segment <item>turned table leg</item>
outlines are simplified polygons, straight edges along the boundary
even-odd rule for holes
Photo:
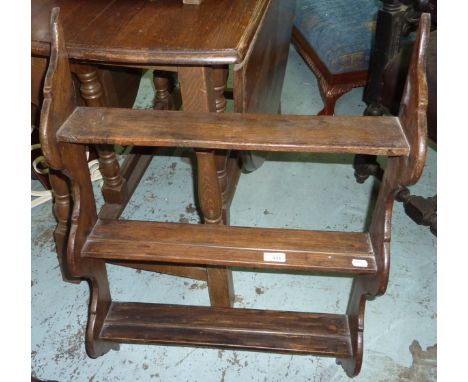
[[[102,190],[105,201],[111,204],[121,204],[127,201],[127,195],[126,182],[121,175],[120,168],[118,161],[112,146],[106,145],[98,145],[97,149],[99,157],[100,170],[102,174],[104,183]],[[89,65],[75,65],[74,70],[80,82],[80,92],[87,105],[91,107],[101,107],[105,105],[103,90],[98,78],[97,72],[97,68]]]
[[[202,151],[197,151],[198,177],[198,195],[203,219],[205,224],[223,224],[223,207],[222,188],[219,178],[223,173],[226,161],[226,154],[217,157],[213,151]],[[213,79],[214,69],[206,67],[180,67],[178,71],[184,111],[216,112],[216,97]],[[212,306],[225,307],[232,307],[234,300],[232,277],[231,271],[225,267],[207,266],[207,277],[209,293]]]
[[[228,182],[228,174],[227,167],[230,154],[230,150],[215,150],[215,157],[218,180],[220,186],[223,204],[222,210],[223,220],[224,224],[228,224],[229,216],[227,203],[228,196],[227,192]],[[228,75],[228,68],[225,66],[218,66],[213,68],[212,73],[213,86],[215,101],[215,108],[217,113],[225,112],[227,103],[224,93],[226,88],[226,84]]]
[[[217,66],[213,68],[212,73],[213,86],[215,101],[215,106],[216,112],[225,112],[227,103],[224,93],[226,89],[226,85],[228,74],[228,70],[227,66]]]
[[[216,171],[217,169],[217,175],[218,183],[220,188],[222,204],[222,219],[224,224],[229,224],[228,218],[227,205],[228,197],[227,193],[228,179],[228,173],[227,168],[229,152],[222,150],[217,150],[214,152]]]
[[[153,108],[157,110],[173,110],[173,100],[170,92],[171,82],[171,73],[162,71],[155,70],[153,74],[153,81],[155,88],[155,95],[154,104]]]
[[[217,169],[215,156],[212,151],[197,151],[198,179],[198,195],[205,225],[206,224],[223,224],[223,204],[221,191],[217,175]],[[209,266],[207,269],[207,280],[209,288],[210,299],[213,306],[230,307],[233,302],[233,285],[231,272],[224,267]]]

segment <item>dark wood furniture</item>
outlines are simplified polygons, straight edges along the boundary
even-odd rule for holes
[[[106,106],[131,108],[133,106],[139,87],[141,75],[141,69],[133,68],[128,68],[99,66],[96,68],[97,82],[101,88],[103,102]],[[39,116],[42,105],[42,97],[43,83],[49,60],[45,57],[33,56],[31,60],[31,123],[32,127],[31,138],[31,144],[36,146],[39,142],[38,132],[39,124]],[[51,189],[49,178],[47,173],[37,172],[33,167],[32,172],[33,176],[41,182],[45,189]],[[87,105],[86,98],[82,96],[81,92],[77,91],[78,101],[80,105]],[[42,151],[39,148],[32,151],[32,162],[38,157],[42,155]],[[80,83],[78,77],[74,77],[75,88],[80,90]],[[96,159],[95,150],[91,150],[90,160]],[[48,171],[47,166],[39,166],[41,170]],[[86,93],[86,88],[84,85],[81,90]],[[77,66],[75,65],[72,70]]]
[[[335,105],[339,97],[356,87],[364,87],[367,83],[369,62],[373,32],[378,6],[374,0],[356,0],[352,4],[345,0],[299,0],[295,23],[293,28],[292,41],[297,50],[316,77],[319,85],[320,93],[324,103],[324,108],[317,114],[322,115],[334,115]]]
[[[287,59],[295,6],[292,0],[205,0],[199,5],[184,5],[181,1],[165,0],[133,0],[92,2],[80,0],[35,0],[32,4],[32,55],[46,58],[50,53],[50,33],[48,22],[52,7],[59,5],[67,43],[66,50],[74,71],[81,82],[81,93],[89,107],[106,106],[96,72],[97,65],[151,69],[156,71],[155,86],[157,90],[156,101],[157,108],[167,109],[169,100],[167,90],[169,84],[168,73],[177,73],[184,111],[223,112],[225,107],[224,94],[228,65],[233,64],[233,94],[235,111],[277,113],[280,108],[280,97]],[[121,169],[108,145],[99,145],[101,162],[104,184],[103,192],[106,203],[98,215],[102,218],[115,219],[120,216],[152,157],[147,151],[131,154]],[[200,211],[205,222],[211,224],[227,224],[229,220],[229,208],[240,172],[240,160],[237,152],[229,150],[218,150],[214,152],[198,153],[200,169],[216,167],[222,199],[218,204],[200,204]],[[227,268],[174,265],[152,261],[130,266],[200,279],[207,281],[212,304],[216,306],[231,306],[233,302],[231,273]],[[60,255],[65,258],[66,237],[70,226],[71,200],[66,178],[51,170],[51,180],[55,195],[54,210],[59,222],[55,233]],[[200,194],[215,192],[202,182],[197,186]],[[249,169],[255,168],[260,163],[251,161]],[[116,261],[119,265],[128,266],[128,262]]]
[[[369,82],[366,88],[364,99],[368,106],[365,113],[367,115],[382,115],[383,113],[381,98],[382,94],[382,77],[386,66],[400,51],[402,44],[402,37],[407,34],[417,26],[421,12],[426,12],[431,14],[431,20],[432,26],[437,25],[437,0],[382,0],[382,8],[378,11],[376,27],[375,39],[372,52],[371,65],[369,72]]]
[[[417,27],[421,13],[426,12],[431,13],[431,26],[432,32],[427,54],[428,110],[428,137],[432,142],[437,143],[437,31],[437,4],[436,0],[421,1],[417,0],[394,1],[389,9],[389,2],[384,3],[384,9],[380,12],[373,59],[371,69],[371,79],[366,90],[366,100],[368,104],[365,114],[379,116],[385,113],[398,114],[413,43],[406,36]],[[406,213],[413,221],[420,225],[429,226],[433,234],[437,235],[437,196],[425,198],[420,196],[411,195],[410,190],[405,188],[397,196],[397,200],[404,203]],[[354,164],[356,181],[362,183],[371,175],[381,179],[383,172],[375,156],[369,156],[357,155]]]
[[[429,17],[423,16],[411,65],[399,117],[339,117],[257,114],[160,111],[78,106],[74,95],[68,57],[56,7],[51,15],[52,52],[44,89],[45,99],[41,122],[41,138],[47,159],[53,168],[66,174],[73,184],[74,205],[66,257],[67,267],[72,276],[88,280],[92,287],[86,341],[87,352],[92,357],[97,357],[118,346],[119,342],[191,345],[315,354],[337,357],[350,377],[358,374],[362,363],[363,351],[364,307],[367,299],[384,293],[388,283],[390,259],[391,215],[395,195],[401,187],[417,182],[425,161],[427,91],[425,77],[425,51],[428,37]],[[223,194],[214,150],[258,150],[292,152],[360,153],[388,156],[388,163],[368,232],[341,232],[235,227],[222,226]],[[227,266],[321,272],[353,275],[355,280],[346,314],[305,313],[219,307],[183,306],[112,301],[106,271],[107,261],[185,263],[204,265],[222,271]],[[195,148],[197,158],[199,197],[206,223],[198,225],[120,220],[98,215],[86,163],[84,145],[90,143]]]

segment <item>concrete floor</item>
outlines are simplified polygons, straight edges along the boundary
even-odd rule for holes
[[[87,284],[74,285],[62,282],[52,238],[55,223],[49,202],[32,210],[32,355],[32,375],[44,380],[73,381],[343,381],[348,379],[342,369],[330,358],[182,347],[121,345],[121,349],[94,360],[85,356],[84,339],[89,293]],[[394,206],[391,274],[387,293],[366,305],[363,368],[356,381],[436,381],[436,240],[427,227],[417,226],[405,215],[401,203]],[[259,170],[241,177],[231,210],[232,225],[358,231],[363,230],[373,186],[372,179],[361,185],[354,181],[351,156],[301,155],[274,154]],[[351,283],[351,278],[234,270],[236,307],[259,308],[334,313],[345,313]],[[123,215],[124,218],[197,223],[199,219],[194,206],[191,162],[183,152],[169,152],[155,158]],[[209,305],[206,283],[193,280],[108,265],[112,296],[115,300],[203,305]],[[322,106],[315,78],[291,47],[282,99],[282,113],[301,114],[316,114]],[[419,195],[430,196],[436,193],[436,151],[430,147],[426,166],[422,179],[412,190]],[[336,114],[361,115],[365,106],[362,101],[362,89],[356,89],[339,99]],[[147,74],[143,79],[136,107],[149,107],[154,94],[150,78]],[[96,196],[99,204],[103,202],[96,185]]]

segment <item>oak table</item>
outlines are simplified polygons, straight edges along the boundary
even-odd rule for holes
[[[233,66],[233,90],[234,108],[236,112],[278,113],[280,109],[280,98],[287,59],[295,8],[295,0],[204,0],[200,5],[189,5],[177,0],[80,0],[32,0],[31,52],[34,60],[46,60],[50,53],[49,19],[52,8],[59,6],[68,54],[72,63],[72,69],[80,81],[81,95],[88,106],[106,106],[105,94],[99,81],[98,68],[109,67],[123,67],[155,70],[156,98],[163,100],[167,95],[167,72],[177,72],[184,111],[224,112],[226,103],[224,94],[229,64]],[[200,206],[205,224],[229,224],[229,208],[240,172],[239,156],[235,152],[201,150],[196,152],[200,170],[217,167],[217,179],[208,178],[198,184],[198,191],[209,203]],[[114,153],[110,147],[99,146],[101,170],[104,180],[103,192],[105,203],[99,215],[102,219],[119,217],[153,156],[147,154],[130,154],[120,169]],[[214,266],[200,267],[188,267],[150,263],[136,265],[144,269],[192,277],[208,281],[211,302],[213,306],[232,306],[233,296],[231,275],[228,269]],[[55,213],[59,222],[55,235],[59,257],[63,256],[70,213],[70,200],[68,187],[60,174],[52,174],[51,181],[55,194]],[[257,166],[255,154],[244,159],[244,164],[252,170]],[[221,189],[222,201],[216,196]]]

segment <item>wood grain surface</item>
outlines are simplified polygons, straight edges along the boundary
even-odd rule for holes
[[[179,345],[214,346],[218,347],[316,354],[332,356],[349,357],[351,353],[347,317],[343,315],[323,314],[246,309],[239,309],[135,303],[119,303],[113,302],[100,335],[101,341],[106,339],[118,342],[175,344]]]
[[[61,16],[69,57],[73,59],[132,64],[189,64],[194,65],[232,63],[238,63],[242,61],[270,0],[206,0],[198,6],[186,5],[177,0],[96,0],[92,1],[80,0],[33,0],[31,10],[31,25],[32,55],[48,56],[50,51],[50,38],[49,23],[50,13],[53,7],[60,7]]]
[[[203,225],[120,220],[116,221],[99,220],[90,235],[83,249],[82,256],[110,260],[159,261],[171,263],[186,263],[276,269],[286,269],[342,273],[372,274],[376,272],[374,254],[368,233],[298,230],[238,227],[215,225]],[[282,254],[284,261],[273,261],[265,253]]]
[[[380,155],[405,155],[409,153],[409,147],[397,118],[393,117],[311,116],[226,113],[208,113],[100,108],[78,107],[62,126],[57,136],[63,142],[116,144],[143,146],[165,146],[222,149],[305,152],[346,153],[356,153]]]

